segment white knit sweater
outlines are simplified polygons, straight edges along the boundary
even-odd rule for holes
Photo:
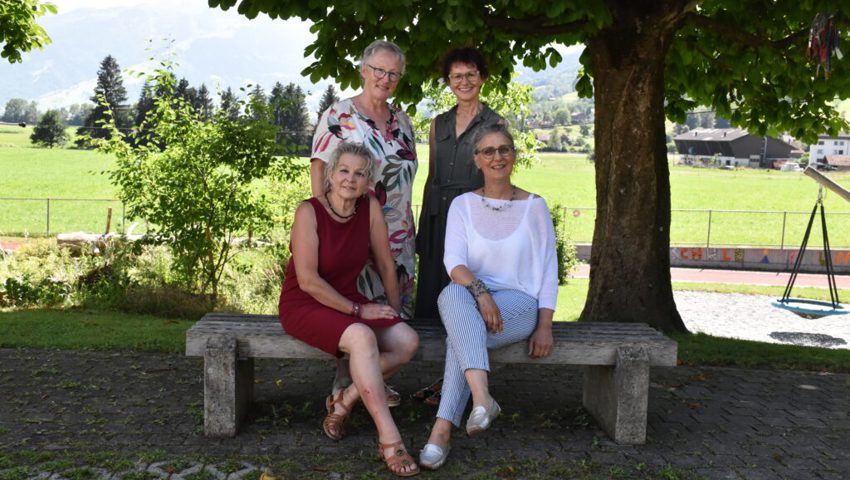
[[[537,299],[539,308],[555,309],[558,290],[557,259],[553,224],[548,207],[544,199],[533,194],[526,200],[496,200],[483,197],[472,191],[459,196],[452,202],[448,214],[445,244],[444,264],[449,274],[457,266],[464,265],[491,290],[513,289],[521,291]],[[485,203],[493,207],[504,207],[500,212],[486,207]]]

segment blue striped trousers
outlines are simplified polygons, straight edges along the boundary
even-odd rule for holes
[[[475,300],[465,287],[452,282],[440,294],[438,300],[439,312],[447,333],[447,349],[441,397],[437,417],[447,420],[456,426],[460,426],[462,416],[471,395],[464,373],[467,369],[480,369],[490,372],[488,349],[498,348],[527,339],[536,328],[538,304],[536,299],[520,291],[514,290],[504,290],[494,291],[492,295],[500,311],[503,321],[503,330],[498,333],[488,332]]]

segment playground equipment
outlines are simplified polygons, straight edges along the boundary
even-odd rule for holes
[[[814,206],[790,277],[782,298],[772,304],[776,307],[790,311],[804,318],[811,319],[821,318],[830,315],[845,314],[849,312],[840,302],[836,285],[833,264],[833,259],[830,247],[823,201],[823,191],[824,187],[834,192],[850,203],[850,192],[809,165],[803,173],[812,178],[820,185],[816,202]],[[791,292],[800,269],[814,221],[819,208],[820,213],[823,241],[824,255],[830,298],[830,302],[791,297]]]

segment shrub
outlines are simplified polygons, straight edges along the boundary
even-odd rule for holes
[[[567,285],[569,274],[575,269],[578,261],[576,255],[576,250],[575,245],[566,234],[562,226],[564,211],[564,207],[559,204],[554,204],[551,209],[556,241],[556,252],[558,260],[558,277],[559,285]]]

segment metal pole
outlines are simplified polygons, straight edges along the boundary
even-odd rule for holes
[[[711,224],[712,222],[712,211],[710,208],[708,211],[708,228],[706,244],[706,248],[709,248],[710,246]]]
[[[850,190],[843,187],[825,175],[810,166],[809,165],[803,173],[812,178],[821,185],[829,189],[850,203]]]
[[[50,235],[50,198],[47,198],[46,201],[46,235]]]
[[[787,211],[783,211],[783,219],[782,224],[781,241],[780,250],[784,250],[784,240],[786,228]]]

